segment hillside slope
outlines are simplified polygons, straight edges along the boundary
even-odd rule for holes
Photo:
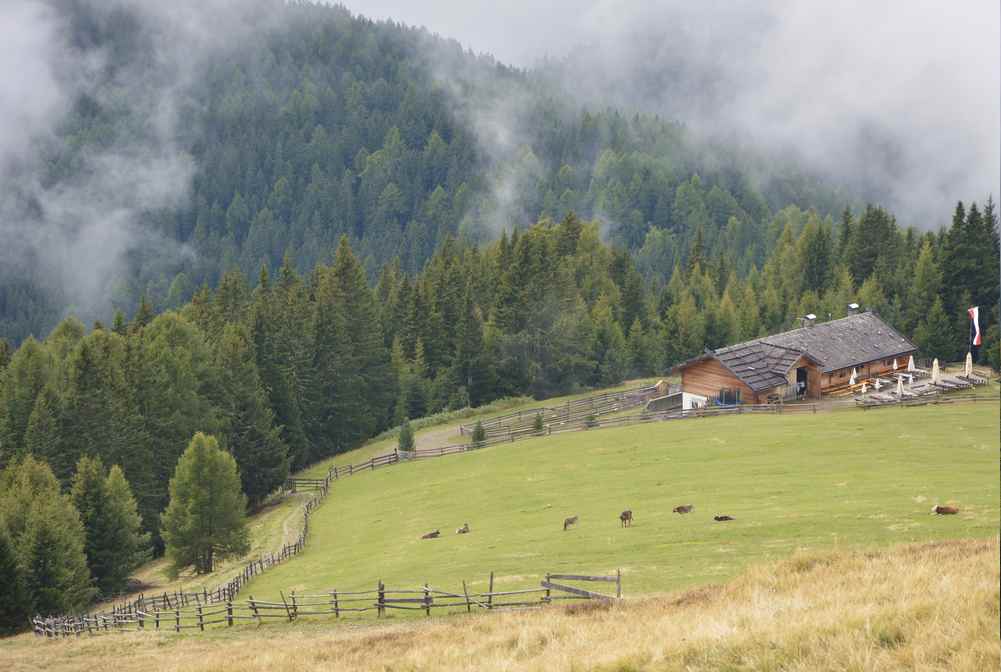
[[[368,588],[379,579],[398,587],[430,582],[452,585],[463,579],[484,588],[488,572],[495,571],[499,587],[533,585],[544,572],[600,573],[622,568],[625,593],[632,596],[729,579],[749,564],[784,558],[797,550],[995,535],[999,522],[999,485],[995,476],[999,427],[996,407],[989,405],[946,408],[927,407],[831,413],[803,416],[748,416],[680,421],[562,435],[497,446],[472,453],[392,467],[336,483],[330,499],[312,518],[310,542],[304,555],[255,580],[247,590],[253,595],[278,595],[278,591]],[[934,503],[956,502],[963,512],[957,517],[934,517],[928,512]],[[621,530],[617,514],[628,507],[635,512],[635,526]],[[695,512],[684,517],[670,512],[678,504],[695,504]],[[563,532],[562,519],[579,514],[579,527]],[[419,535],[439,527],[444,537],[422,542]],[[452,531],[467,521],[473,534],[457,536]],[[716,513],[735,516],[729,524],[712,521]]]
[[[150,632],[38,643],[30,634],[0,642],[0,659],[11,672],[41,669],[69,672],[113,665],[119,672],[162,670],[245,672],[256,670],[495,670],[598,671],[834,670],[968,672],[997,669],[1001,658],[997,629],[999,614],[999,548],[997,536],[989,540],[944,542],[894,548],[886,551],[801,553],[776,565],[759,565],[728,584],[632,602],[611,608],[575,608],[449,618],[355,627],[299,623],[293,626],[248,627],[187,636]]]

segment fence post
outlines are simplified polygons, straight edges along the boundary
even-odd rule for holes
[[[471,605],[468,592],[467,587],[465,580],[462,581],[463,589],[465,597],[467,609],[467,613],[471,612]]]
[[[197,610],[198,624],[201,631],[204,631],[204,629],[203,606],[199,603],[197,606]]]
[[[254,615],[254,618],[256,618],[258,623],[259,628],[261,624],[261,619],[258,610],[257,606],[252,595],[250,595],[249,603]]]
[[[424,588],[424,604],[427,618],[431,616],[431,597],[428,583],[425,581]]]
[[[292,611],[293,619],[297,617],[297,610],[298,608],[297,603],[297,599],[294,591],[293,590],[291,595],[292,603]]]
[[[616,597],[621,599],[621,569],[617,569],[616,580]]]
[[[492,609],[492,598],[494,586],[494,572],[491,570],[489,578],[489,586],[488,591],[487,602],[488,608]]]
[[[332,602],[335,618],[339,618],[339,605],[337,593],[336,588],[332,592]]]
[[[548,586],[545,591],[545,595],[542,600],[547,603],[551,602],[550,596],[551,592]],[[548,584],[550,581],[550,573],[546,573],[545,578],[545,582]]]
[[[227,626],[230,627],[233,625],[233,606],[231,600],[227,600]]]
[[[175,609],[175,629],[178,634],[181,630],[180,617],[180,609],[179,607]]]
[[[384,614],[385,587],[383,583],[380,578],[377,587],[377,616],[381,618]]]
[[[285,597],[283,591],[279,591],[284,604],[289,622],[292,622],[293,618],[292,613],[287,602]]]

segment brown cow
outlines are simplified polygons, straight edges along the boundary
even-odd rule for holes
[[[620,513],[620,522],[622,527],[631,526],[633,519],[633,515],[632,511],[628,509]]]
[[[715,517],[714,515],[714,520],[720,522],[726,521],[730,521],[734,520],[734,518],[728,515],[716,515]]]
[[[422,535],[421,539],[431,539],[439,537],[440,533],[439,529],[436,529],[423,535]]]
[[[692,512],[694,509],[694,505],[689,504],[687,505],[681,505],[674,507],[673,512],[680,514],[686,514]]]
[[[565,519],[563,525],[563,530],[565,531],[571,526],[578,522],[578,516],[574,515]]]
[[[933,514],[942,515],[953,515],[958,514],[959,510],[957,507],[951,506],[939,505],[933,506],[932,512]]]

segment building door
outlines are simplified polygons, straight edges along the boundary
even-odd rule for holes
[[[796,373],[796,394],[798,399],[806,398],[808,391],[808,371],[806,367],[798,367]]]

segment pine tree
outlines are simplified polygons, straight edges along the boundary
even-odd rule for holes
[[[130,573],[148,556],[149,534],[143,532],[134,497],[120,467],[115,466],[106,474],[100,459],[84,456],[78,462],[72,485],[71,494],[84,526],[86,536],[85,549],[89,568],[101,595],[110,595],[125,590]]]
[[[10,635],[26,628],[30,614],[31,602],[26,588],[24,573],[18,562],[17,555],[12,541],[4,526],[0,524],[0,576],[4,577],[0,584],[0,635]]]
[[[398,442],[398,450],[408,452],[414,450],[414,445],[415,443],[413,430],[408,419],[404,419],[399,431]]]
[[[944,307],[941,297],[936,297],[929,312],[916,329],[915,336],[915,344],[925,356],[938,358],[944,362],[954,358],[955,352],[954,340],[952,334],[953,328]]]
[[[0,381],[0,468],[20,458],[25,452],[25,434],[38,396],[42,390],[55,376],[55,362],[49,350],[33,338],[28,337],[14,354]]]
[[[23,570],[24,586],[29,602],[29,612],[47,615],[79,611],[89,604],[95,595],[85,553],[85,533],[78,514],[69,496],[61,494],[58,482],[46,464],[29,455],[9,466],[0,476],[0,520],[17,553],[18,564]]]
[[[166,544],[166,553],[171,562],[171,570],[174,574],[187,567],[193,567],[198,574],[213,572],[215,560],[226,557],[242,555],[250,549],[245,517],[247,499],[240,490],[240,480],[236,462],[232,456],[220,449],[214,437],[197,432],[178,462],[169,486],[170,502],[162,517],[162,536]]]
[[[222,416],[226,424],[227,447],[239,466],[242,489],[252,507],[259,505],[266,496],[286,480],[289,469],[287,449],[274,424],[274,416],[260,382],[248,333],[244,326],[236,324],[226,324],[218,348],[218,365],[222,395]]]

